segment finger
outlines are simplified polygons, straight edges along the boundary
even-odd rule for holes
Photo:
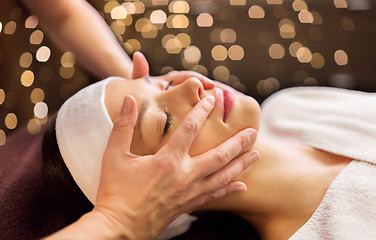
[[[195,174],[199,177],[207,176],[218,170],[222,168],[230,162],[255,141],[257,134],[256,130],[249,128],[241,131],[223,143],[219,146],[211,150],[196,157],[194,157],[199,159],[193,163],[196,164],[195,169],[198,169]]]
[[[168,142],[162,149],[168,152],[174,151],[180,154],[187,154],[191,146],[194,139],[198,133],[201,127],[213,109],[215,104],[215,98],[212,96],[208,96],[200,101],[193,109],[185,118],[184,120],[173,134]]]
[[[127,152],[130,152],[130,148],[132,140],[134,128],[137,120],[137,108],[136,101],[133,96],[125,96],[120,112],[114,123],[114,125],[109,138],[108,143],[109,148],[113,147],[117,148],[119,146]]]
[[[189,78],[194,77],[198,78],[198,79],[202,82],[204,89],[211,89],[215,86],[214,82],[205,76],[199,73],[192,71],[175,71],[168,73],[166,76],[166,80],[172,82],[170,81],[174,81],[172,85],[176,85],[180,84]]]
[[[142,53],[137,51],[133,55],[133,79],[142,78],[140,77],[148,76],[149,74],[149,65],[145,57]]]
[[[237,177],[246,169],[259,159],[260,155],[257,151],[248,151],[235,159],[230,163],[222,169],[208,177],[204,181],[201,187],[209,192],[212,192],[219,188],[221,188],[227,185],[231,182]]]
[[[225,196],[232,193],[237,192],[242,192],[247,190],[245,183],[238,181],[232,181],[227,185],[212,192],[203,195],[193,201],[192,206],[194,208],[198,207],[206,203]],[[192,210],[189,211],[192,212]]]

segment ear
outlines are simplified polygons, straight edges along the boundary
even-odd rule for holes
[[[149,75],[149,65],[145,57],[142,53],[137,51],[133,55],[133,79],[144,77]]]

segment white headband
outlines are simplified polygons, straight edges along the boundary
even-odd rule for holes
[[[123,78],[115,77],[110,77],[87,87],[79,91],[65,102],[59,110],[56,121],[56,134],[58,146],[63,159],[73,178],[81,190],[91,202],[95,205],[101,170],[102,158],[113,126],[113,122],[108,114],[105,104],[105,92],[107,84],[112,80]],[[160,235],[158,239],[163,239],[170,238],[185,232],[196,218],[185,214],[178,218]]]

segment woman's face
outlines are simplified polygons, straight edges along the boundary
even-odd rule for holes
[[[131,95],[136,99],[138,111],[138,118],[133,137],[131,152],[139,155],[154,154],[167,142],[171,135],[185,118],[185,117],[202,98],[211,95],[216,98],[215,107],[202,127],[199,133],[192,144],[189,154],[195,156],[205,152],[217,146],[241,130],[250,127],[258,130],[259,126],[260,109],[258,103],[252,98],[236,91],[230,87],[219,85],[213,89],[205,90],[199,80],[195,78],[190,78],[181,84],[174,86],[169,86],[168,82],[154,78],[142,78],[133,80],[113,80],[107,85],[105,97],[106,107],[113,122],[119,113],[125,95]]]

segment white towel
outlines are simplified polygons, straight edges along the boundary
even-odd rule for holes
[[[259,135],[271,136],[283,140],[295,141],[333,153],[354,159],[333,181],[319,206],[307,223],[293,235],[290,239],[376,239],[376,94],[339,89],[320,87],[304,87],[287,89],[276,93],[265,101],[262,106],[262,122]]]

